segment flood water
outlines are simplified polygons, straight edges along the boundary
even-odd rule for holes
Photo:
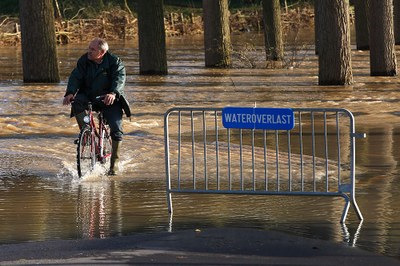
[[[79,132],[75,121],[69,118],[69,108],[61,105],[68,76],[80,55],[86,51],[86,44],[62,46],[58,48],[62,82],[58,84],[22,84],[21,49],[12,47],[0,50],[0,199],[0,243],[13,243],[54,239],[100,238],[146,232],[214,227],[244,227],[282,231],[301,236],[345,243],[378,253],[400,258],[400,170],[397,166],[400,159],[400,90],[398,77],[369,77],[369,53],[353,50],[354,86],[318,87],[317,59],[311,46],[299,42],[287,48],[287,67],[282,69],[265,69],[262,36],[248,35],[234,38],[234,69],[205,69],[202,37],[179,38],[168,40],[168,58],[169,76],[138,76],[138,45],[134,42],[125,44],[117,43],[111,44],[111,50],[122,58],[127,68],[126,94],[132,104],[133,120],[124,120],[125,136],[122,149],[122,174],[115,177],[107,177],[102,168],[81,180],[77,177],[75,157],[76,147],[73,142]],[[338,222],[344,205],[343,199],[274,197],[264,196],[173,195],[174,213],[172,219],[168,216],[165,187],[163,128],[163,115],[170,108],[180,106],[206,107],[253,106],[256,101],[258,107],[335,107],[346,108],[355,114],[357,132],[367,132],[367,138],[356,140],[356,165],[364,170],[356,174],[356,198],[365,220],[361,225],[352,209],[344,227]]]

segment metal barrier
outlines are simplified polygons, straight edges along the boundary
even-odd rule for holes
[[[291,130],[226,129],[222,125],[222,108],[172,108],[164,114],[164,136],[168,210],[172,215],[172,193],[194,193],[307,196],[329,196],[344,197],[345,205],[340,222],[344,224],[351,204],[359,219],[363,218],[355,199],[355,137],[365,137],[365,134],[356,134],[353,114],[346,109],[326,108],[293,108],[295,119],[295,127]]]

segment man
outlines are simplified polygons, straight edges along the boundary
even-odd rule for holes
[[[108,51],[109,47],[107,42],[100,38],[94,38],[89,45],[88,52],[81,56],[78,61],[69,78],[65,95],[62,104],[67,105],[71,104],[71,117],[74,115],[80,128],[84,126],[83,118],[86,114],[87,105],[89,101],[95,103],[95,97],[105,95],[102,103],[93,105],[94,109],[103,110],[104,116],[110,127],[112,142],[112,153],[109,174],[114,176],[118,171],[119,153],[123,135],[122,126],[122,121],[123,109],[128,117],[131,115],[128,103],[124,94],[124,88],[126,76],[125,68],[122,62],[119,58]]]

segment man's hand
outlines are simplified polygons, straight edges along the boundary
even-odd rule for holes
[[[116,96],[115,94],[111,93],[110,94],[106,94],[104,99],[103,101],[105,105],[112,105],[114,103]]]
[[[68,94],[70,95],[65,96],[63,100],[63,105],[69,105],[74,99],[74,95],[72,94]]]

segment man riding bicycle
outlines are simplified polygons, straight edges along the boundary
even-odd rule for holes
[[[93,103],[94,110],[102,110],[105,118],[110,127],[112,142],[112,151],[109,174],[114,176],[118,171],[119,153],[123,136],[122,125],[122,121],[123,109],[128,118],[131,115],[128,102],[124,94],[124,88],[126,77],[125,68],[120,58],[108,51],[109,47],[107,42],[103,39],[99,38],[94,38],[89,45],[88,52],[81,56],[78,61],[69,78],[65,95],[62,104],[67,105],[71,104],[71,117],[75,116],[80,129],[85,125],[84,119],[89,101]],[[105,96],[101,103],[96,100],[96,96]]]

